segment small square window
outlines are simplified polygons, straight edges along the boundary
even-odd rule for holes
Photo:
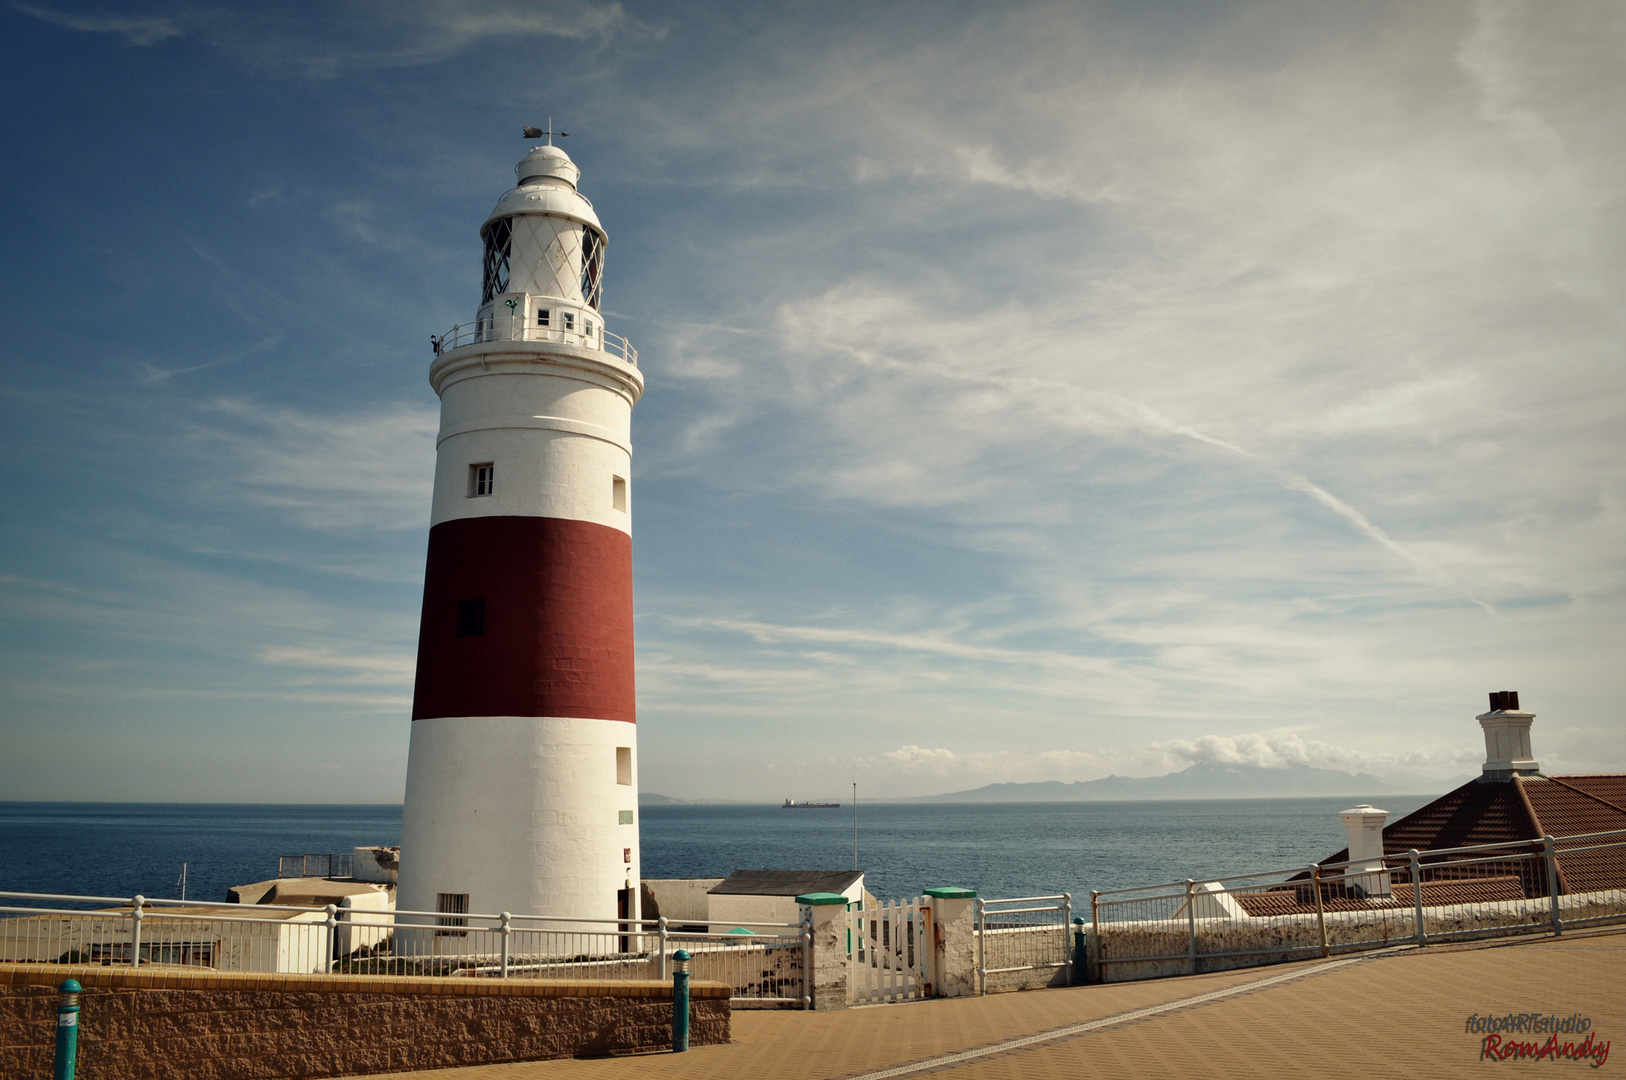
[[[629,825],[634,824],[634,811],[630,810],[621,810],[619,813],[619,824],[624,825]]]
[[[562,312],[562,328],[566,331],[574,331],[575,316],[573,312]]]
[[[584,319],[584,334],[590,338],[594,333],[594,323],[588,319]]]
[[[550,325],[550,313],[549,309],[538,309],[536,314],[537,316],[537,325],[541,327],[546,327]]]
[[[494,463],[481,463],[469,465],[469,482],[468,497],[474,497],[491,496],[494,492]]]
[[[625,513],[627,509],[627,481],[624,477],[614,476],[612,480],[612,507],[617,511]]]
[[[616,761],[617,781],[619,785],[629,786],[633,783],[632,772],[632,749],[628,747],[616,747]]]
[[[467,598],[458,600],[456,636],[460,638],[483,637],[484,633],[486,602],[484,598]]]
[[[466,927],[468,923],[467,918],[463,917],[469,911],[469,894],[437,894],[437,912],[444,913],[436,920],[439,927]],[[466,937],[468,931],[443,929],[436,932],[436,937]]]

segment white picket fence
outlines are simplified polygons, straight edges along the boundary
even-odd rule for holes
[[[916,1000],[931,996],[932,921],[930,903],[923,898],[916,897],[848,911],[849,963],[848,999],[853,1005]]]

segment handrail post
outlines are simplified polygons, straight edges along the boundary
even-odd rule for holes
[[[1309,868],[1312,880],[1312,888],[1314,892],[1320,950],[1323,958],[1330,957],[1330,951],[1327,936],[1322,890],[1321,875],[1321,868],[1319,864],[1314,864]]]
[[[1420,858],[1420,852],[1414,848],[1407,853],[1414,896],[1414,915],[1416,922],[1416,941],[1419,946],[1425,946],[1427,941],[1424,920],[1422,893],[1423,889]]]
[[[669,932],[669,922],[667,916],[658,916],[658,939],[657,943],[658,951],[656,977],[663,980],[667,977],[667,952]]]
[[[1188,949],[1191,974],[1195,976],[1198,972],[1197,944],[1195,920],[1195,880],[1187,878],[1184,882],[1186,893],[1186,903],[1188,927]]]
[[[803,947],[802,995],[801,999],[803,1011],[811,1010],[813,1005],[812,990],[813,971],[812,964],[812,929],[810,925],[804,923],[800,929]],[[849,980],[851,977],[851,960],[849,956]]]
[[[1072,923],[1072,899],[1070,893],[1064,891],[1062,895],[1063,901],[1063,948],[1068,984],[1073,986],[1073,970],[1076,965],[1072,953],[1073,940],[1068,931]]]
[[[328,904],[325,909],[327,914],[324,923],[327,929],[327,935],[323,970],[324,974],[332,974],[334,965],[334,954],[337,948],[337,937],[336,933],[337,919],[337,907],[333,904]]]
[[[131,961],[132,967],[140,967],[141,922],[144,916],[145,896],[138,894],[133,898],[131,919],[132,923],[131,934]]]
[[[1559,935],[1563,932],[1559,896],[1559,884],[1556,863],[1555,840],[1550,834],[1543,837],[1542,844],[1551,908],[1551,921],[1554,935]]]
[[[1099,917],[1099,890],[1091,889],[1091,933],[1090,940],[1094,940],[1099,958],[1103,948],[1100,936]],[[1098,980],[1101,984],[1106,982],[1104,965],[1099,965]],[[1087,973],[1087,952],[1086,954],[1086,975]]]
[[[977,951],[978,981],[978,995],[986,995],[987,962],[986,957],[986,933],[985,902],[983,898],[977,897],[974,901],[976,928],[978,947]]]
[[[504,979],[509,978],[510,958],[510,944],[511,922],[512,917],[510,912],[504,911],[500,915],[501,921],[500,931],[501,939],[501,964],[500,977]]]

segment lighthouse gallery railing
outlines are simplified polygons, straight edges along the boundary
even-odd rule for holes
[[[436,356],[457,348],[480,343],[508,341],[551,343],[569,345],[589,350],[601,350],[636,367],[638,362],[637,351],[626,338],[604,329],[596,314],[589,309],[581,309],[585,314],[573,320],[571,328],[521,325],[505,318],[503,326],[493,317],[486,317],[469,324],[457,324],[440,337],[431,339]]]

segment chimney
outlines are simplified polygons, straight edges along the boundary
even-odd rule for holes
[[[1539,774],[1539,764],[1533,757],[1530,730],[1535,714],[1520,710],[1518,691],[1502,691],[1489,693],[1489,711],[1477,717],[1485,735],[1486,760],[1483,766],[1481,781],[1507,781],[1515,774]]]
[[[1382,831],[1388,815],[1387,810],[1377,809],[1367,803],[1339,813],[1348,834],[1349,865],[1345,871],[1345,884],[1366,896],[1390,896],[1389,875],[1385,869]]]

